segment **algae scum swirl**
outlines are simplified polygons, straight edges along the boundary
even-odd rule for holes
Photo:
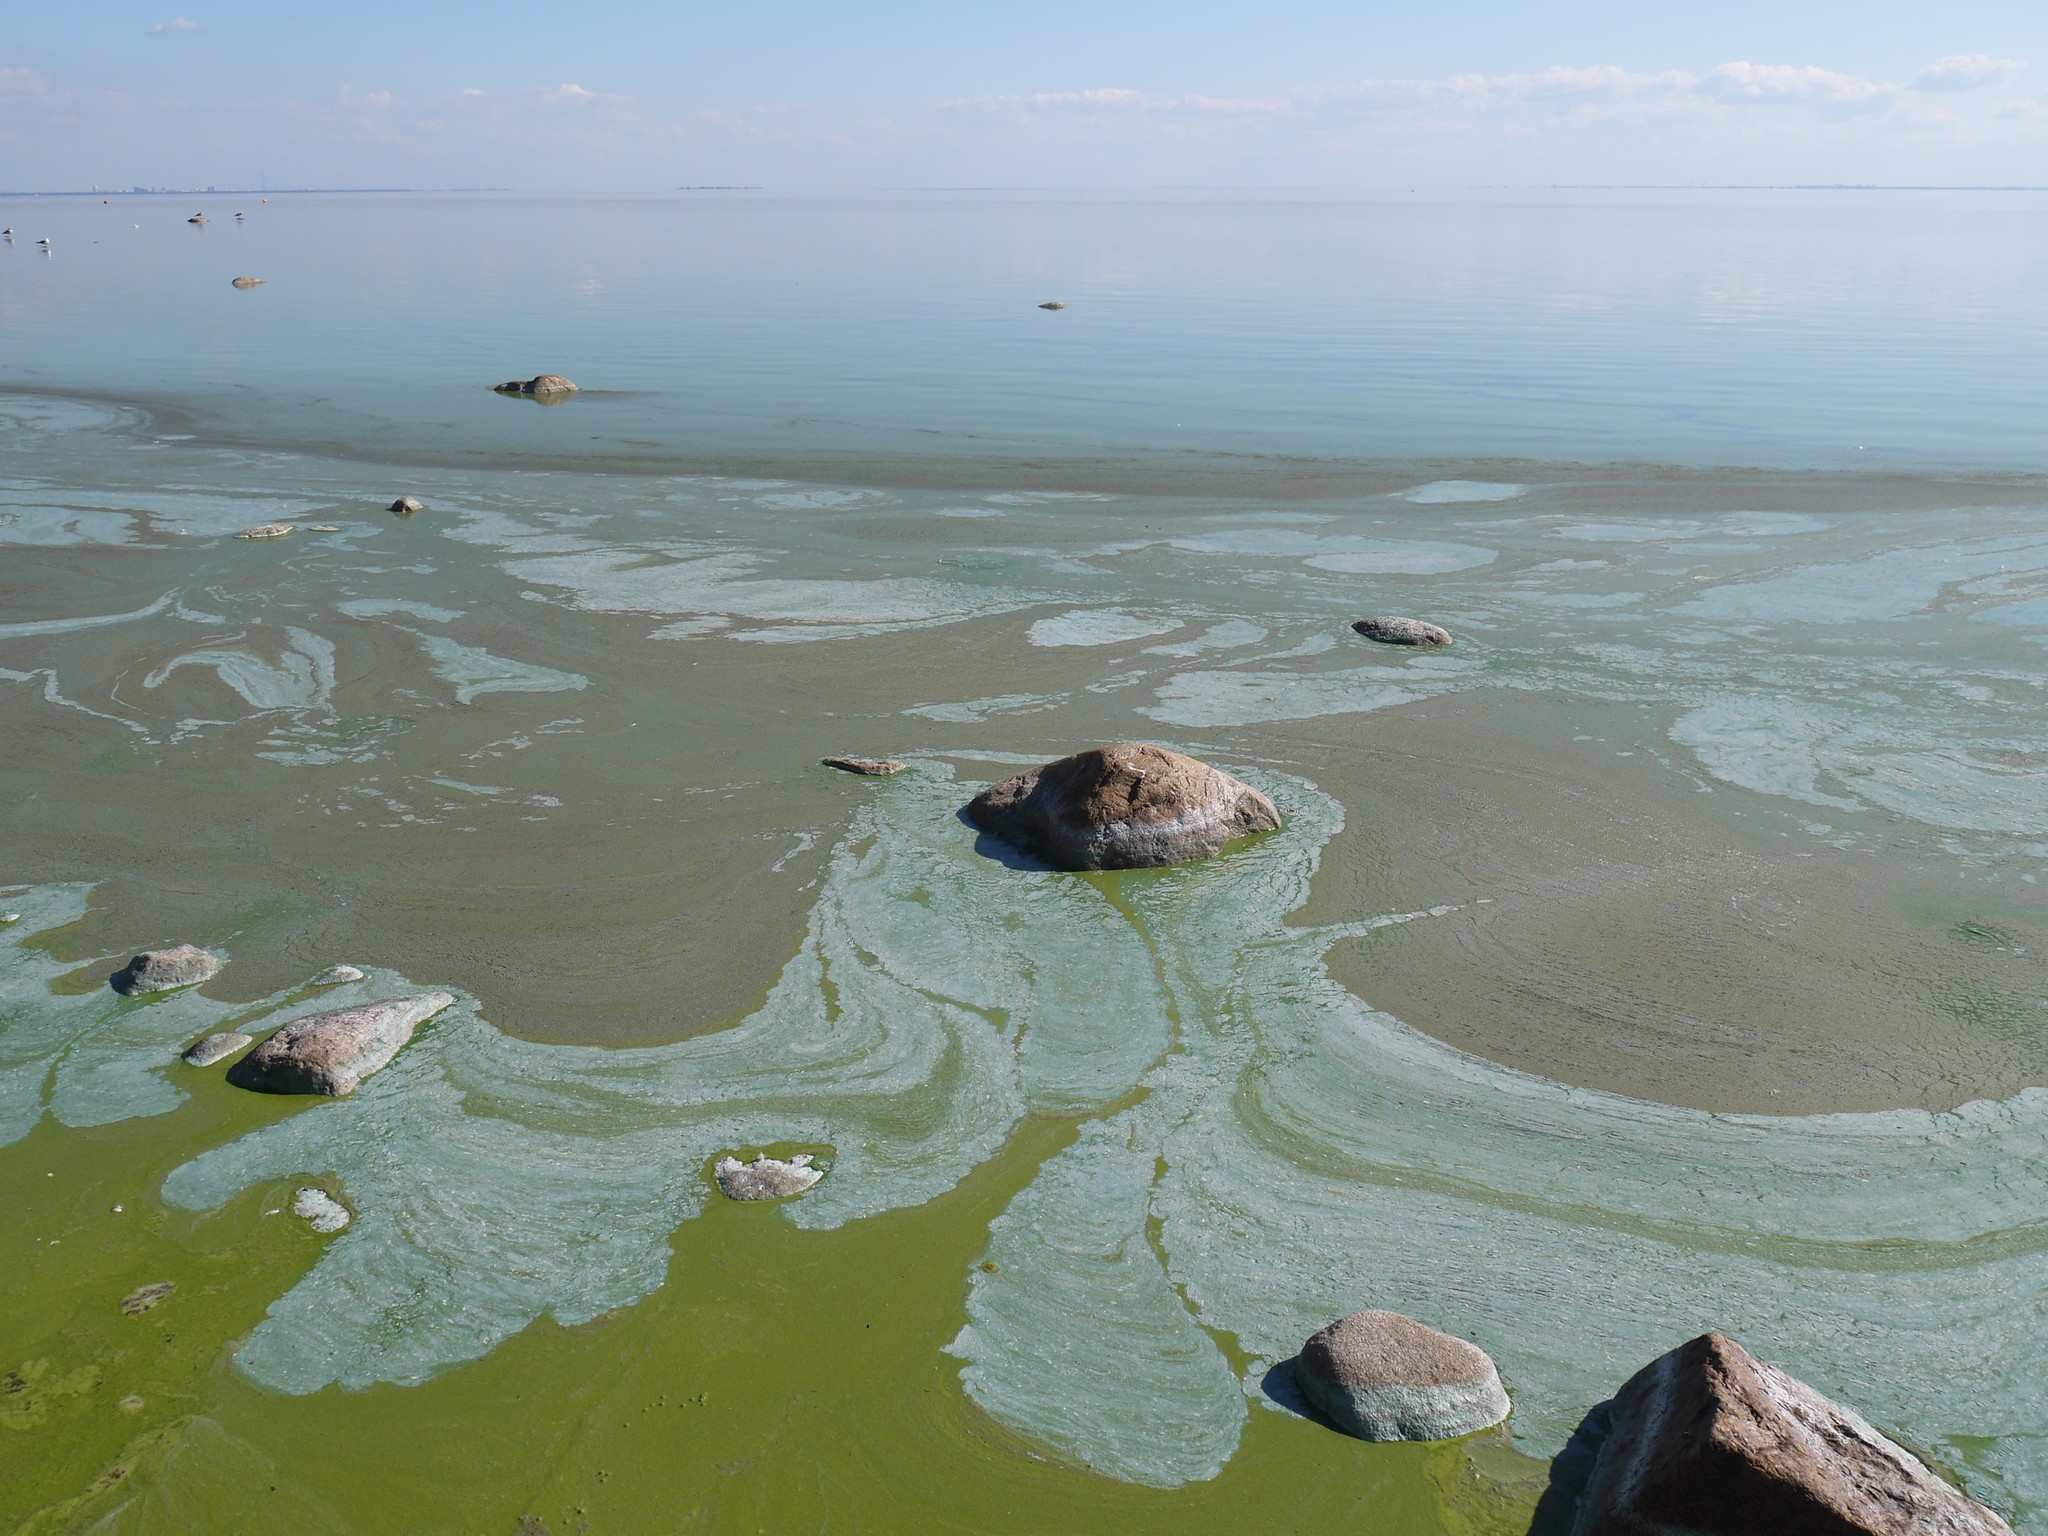
[[[1715,1325],[1745,1335],[2022,1515],[2048,1501],[2048,1374],[2037,1309],[2048,1275],[2048,1092],[1958,1108],[1790,1118],[1719,1116],[1561,1086],[1453,1050],[1376,1011],[1329,978],[1322,957],[1337,940],[1449,908],[1316,928],[1290,927],[1343,811],[1305,779],[1235,767],[1285,813],[1284,831],[1222,858],[1163,871],[1082,877],[987,858],[955,813],[973,789],[931,755],[874,789],[833,852],[801,945],[759,1009],[728,1031],[638,1050],[532,1044],[499,1032],[462,999],[350,1098],[317,1104],[184,1163],[162,1189],[174,1206],[208,1209],[265,1180],[318,1170],[356,1214],[238,1350],[241,1371],[282,1393],[420,1381],[488,1351],[543,1315],[572,1325],[641,1299],[692,1258],[685,1223],[713,1197],[709,1164],[730,1149],[793,1142],[830,1156],[831,1173],[783,1213],[818,1229],[935,1198],[999,1151],[1027,1114],[1075,1116],[1080,1127],[993,1223],[953,1351],[973,1400],[1002,1422],[1109,1476],[1166,1488],[1215,1476],[1235,1450],[1248,1413],[1278,1408],[1263,1384],[1311,1330],[1364,1302],[1422,1316],[1485,1347],[1515,1398],[1511,1430],[1533,1455],[1557,1452],[1584,1411],[1670,1342]],[[18,1140],[44,1111],[74,1127],[175,1108],[181,1044],[230,1025],[256,1033],[334,1003],[334,989],[298,988],[237,1008],[185,992],[145,1001],[53,989],[60,968],[32,940],[83,913],[88,891],[72,885],[17,894],[22,920],[1,934],[0,1135]],[[346,1000],[413,990],[406,977],[374,970]]]

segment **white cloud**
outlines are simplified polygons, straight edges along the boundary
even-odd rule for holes
[[[1704,94],[1732,102],[1798,102],[1827,105],[1867,105],[1881,103],[1895,94],[1895,89],[1861,76],[1847,74],[1815,66],[1761,65],[1740,61],[1719,65],[1698,84]]]
[[[151,36],[166,36],[196,33],[200,29],[198,24],[182,16],[178,16],[170,20],[154,24],[148,29]]]
[[[463,87],[458,94],[463,98],[482,98],[488,94],[480,88],[470,87]]]
[[[1951,55],[1934,61],[1911,82],[1911,88],[1922,91],[1942,91],[1967,90],[2009,83],[2025,66],[2021,61],[1997,58],[1981,53],[1970,55]]]
[[[0,93],[46,93],[50,83],[48,78],[31,69],[15,67],[0,67]]]

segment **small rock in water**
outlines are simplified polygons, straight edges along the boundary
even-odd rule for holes
[[[455,1002],[452,994],[436,991],[356,1005],[310,1016],[285,1025],[241,1059],[229,1070],[228,1080],[239,1087],[266,1093],[342,1096],[352,1092],[361,1081],[389,1064],[423,1021]]]
[[[1364,637],[1383,644],[1409,646],[1441,646],[1453,643],[1453,636],[1441,626],[1412,618],[1397,616],[1375,616],[1353,622],[1353,630]]]
[[[851,756],[829,756],[821,759],[822,765],[856,774],[872,776],[887,776],[904,771],[906,764],[900,760],[871,758]]]
[[[123,995],[136,995],[198,984],[212,977],[221,967],[220,959],[208,952],[190,944],[140,953],[111,978],[110,985]]]
[[[1048,301],[1040,303],[1037,307],[1043,310],[1054,311],[1064,310],[1067,306],[1063,301]]]
[[[21,920],[21,913],[0,913],[0,927],[9,926]]]
[[[528,380],[511,380],[494,387],[495,392],[506,394],[549,395],[573,393],[578,391],[578,386],[563,376],[556,374],[540,374]]]
[[[261,540],[282,537],[293,531],[292,525],[284,523],[270,523],[243,530],[235,534],[236,538],[246,540]]]
[[[151,1310],[174,1293],[176,1286],[174,1282],[167,1281],[144,1285],[124,1297],[120,1305],[123,1315],[138,1316]]]
[[[387,510],[398,515],[411,516],[424,510],[424,503],[418,499],[409,495],[404,495],[396,499]]]
[[[1295,1364],[1296,1380],[1304,1396],[1340,1430],[1370,1441],[1439,1441],[1477,1432],[1505,1420],[1511,1407],[1492,1360],[1476,1346],[1390,1311],[1368,1310],[1352,1314],[1320,1330],[1306,1342]]]
[[[185,1050],[181,1059],[188,1064],[197,1067],[210,1066],[249,1045],[253,1037],[238,1031],[227,1031],[208,1035]]]
[[[337,964],[325,970],[314,977],[310,984],[324,986],[360,981],[364,978],[365,973],[358,968],[347,964]]]
[[[722,1191],[733,1199],[750,1201],[780,1199],[802,1193],[820,1180],[822,1172],[812,1167],[812,1154],[797,1154],[785,1161],[771,1158],[762,1153],[751,1163],[743,1163],[730,1156],[723,1157],[715,1166],[715,1174]]]
[[[244,275],[235,277],[230,285],[237,289],[251,289],[262,284],[265,280],[257,277]]]
[[[1610,1423],[1579,1501],[1573,1536],[1810,1536],[2012,1536],[2006,1521],[1940,1480],[1920,1461],[1863,1420],[1719,1333],[1709,1332],[1662,1356],[1625,1383],[1609,1407]]]
[[[981,792],[964,811],[976,826],[1064,870],[1090,870],[1163,866],[1211,856],[1236,837],[1278,829],[1282,819],[1269,797],[1231,776],[1183,754],[1150,745],[1122,743],[1085,751],[1018,775]]]
[[[320,1188],[308,1186],[298,1190],[292,1209],[294,1214],[307,1221],[315,1232],[325,1234],[337,1232],[346,1227],[351,1219],[349,1211]]]
[[[339,525],[325,524],[308,525],[308,531],[323,533],[333,533],[341,531]]]

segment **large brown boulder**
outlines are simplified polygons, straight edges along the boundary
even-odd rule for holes
[[[252,1091],[283,1094],[347,1095],[365,1078],[389,1064],[420,1023],[455,1001],[449,993],[435,991],[351,1006],[302,1018],[280,1029],[239,1060],[228,1072],[229,1082]]]
[[[504,394],[539,395],[564,395],[578,391],[578,386],[562,375],[547,373],[525,380],[512,380],[493,387],[495,391]]]
[[[1707,1333],[1657,1359],[1625,1384],[1611,1406],[1611,1424],[1580,1501],[1572,1536],[2012,1536],[2004,1520],[1938,1479],[1923,1463],[1860,1418],[1718,1333]]]
[[[1366,1310],[1342,1318],[1309,1337],[1295,1362],[1295,1380],[1303,1395],[1336,1427],[1362,1439],[1374,1441],[1430,1441],[1451,1439],[1488,1428],[1507,1418],[1511,1407],[1492,1360],[1477,1346],[1390,1311]]]
[[[1237,779],[1188,756],[1155,746],[1122,742],[1081,752],[1020,774],[987,789],[965,808],[971,822],[1014,846],[1060,868],[1074,870],[1164,866],[1215,855],[1233,838],[1278,829],[1282,820],[1271,799]]]

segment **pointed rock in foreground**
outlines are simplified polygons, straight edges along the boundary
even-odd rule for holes
[[[435,991],[351,1006],[302,1018],[281,1028],[236,1063],[227,1074],[229,1082],[252,1091],[283,1094],[347,1095],[364,1079],[388,1065],[408,1041],[419,1024],[455,1001],[450,993]]]
[[[984,791],[967,806],[966,815],[978,827],[1062,869],[1083,870],[1164,866],[1212,856],[1237,837],[1279,829],[1281,818],[1270,798],[1231,776],[1183,754],[1150,745],[1121,743],[1084,751],[1018,775]]]
[[[1611,1405],[1611,1424],[1581,1498],[1572,1536],[2012,1536],[2006,1522],[1937,1478],[1922,1462],[1861,1419],[1719,1333],[1707,1333],[1657,1359],[1625,1384]]]

